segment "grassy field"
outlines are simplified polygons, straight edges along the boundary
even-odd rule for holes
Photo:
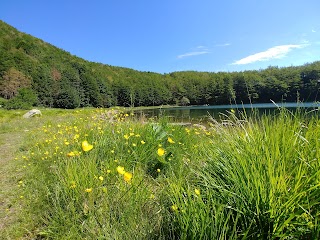
[[[172,125],[164,118],[156,122],[146,119],[138,119],[132,114],[116,110],[95,109],[67,110],[43,109],[41,118],[21,119],[23,113],[15,111],[0,111],[0,129],[2,149],[7,149],[7,153],[2,156],[2,176],[1,206],[4,212],[1,216],[1,235],[6,239],[320,239],[320,122],[317,114],[305,113],[282,110],[271,116],[254,117],[249,119],[230,113],[223,122],[211,121],[206,127],[197,125],[188,127]]]

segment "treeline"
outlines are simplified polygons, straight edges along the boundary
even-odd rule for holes
[[[320,101],[319,91],[320,87],[320,61],[307,64],[301,66],[280,68],[276,67],[270,67],[263,70],[225,73],[201,72],[189,71],[164,74],[137,71],[130,69],[86,61],[27,34],[22,33],[0,20],[0,96],[4,105],[8,108],[18,108],[36,105],[48,107],[71,108],[91,106],[95,107],[126,106],[154,106],[163,104],[194,105],[211,104],[209,105],[226,104],[231,102],[244,103],[270,102],[270,98],[274,101]]]

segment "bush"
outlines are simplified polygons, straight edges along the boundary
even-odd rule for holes
[[[4,106],[5,106],[6,109],[29,109],[36,105],[38,101],[37,96],[31,89],[27,88],[22,88],[18,90],[18,92],[17,96],[7,101]]]
[[[0,108],[4,108],[8,100],[3,98],[0,98]]]

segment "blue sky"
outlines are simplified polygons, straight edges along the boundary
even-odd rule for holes
[[[255,69],[263,69],[269,66],[283,66],[300,65],[310,62],[320,60],[320,0],[314,0],[170,0],[59,0],[52,1],[40,0],[1,0],[0,5],[0,19],[21,31],[32,35],[87,60],[144,71],[150,71],[164,73],[187,70],[216,72],[221,71],[239,71]]]

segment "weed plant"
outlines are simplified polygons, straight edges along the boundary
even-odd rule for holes
[[[140,121],[132,114],[114,110],[108,112],[100,109],[81,112],[73,118],[65,118],[61,115],[50,118],[44,125],[32,132],[24,147],[25,151],[18,160],[26,173],[20,184],[23,190],[23,200],[27,203],[28,209],[24,214],[32,215],[34,220],[27,234],[30,238],[63,239],[320,239],[320,232],[320,122],[317,115],[299,111],[295,113],[282,109],[272,115],[248,118],[238,117],[232,112],[224,117],[222,122],[213,121],[206,127],[197,125],[189,127],[172,125],[165,119],[161,119],[157,122],[149,121]]]

